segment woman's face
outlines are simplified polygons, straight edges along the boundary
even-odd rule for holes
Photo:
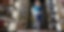
[[[39,0],[35,0],[35,4],[39,6],[40,6],[40,1]]]

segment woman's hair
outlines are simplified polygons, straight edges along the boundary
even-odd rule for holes
[[[44,0],[38,0],[42,3],[44,3],[46,1]],[[30,0],[31,3],[34,3],[36,1],[34,0]]]
[[[3,3],[3,0],[0,0],[0,4]]]

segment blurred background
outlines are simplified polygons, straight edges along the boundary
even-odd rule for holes
[[[64,0],[0,0],[0,32],[64,32]]]

